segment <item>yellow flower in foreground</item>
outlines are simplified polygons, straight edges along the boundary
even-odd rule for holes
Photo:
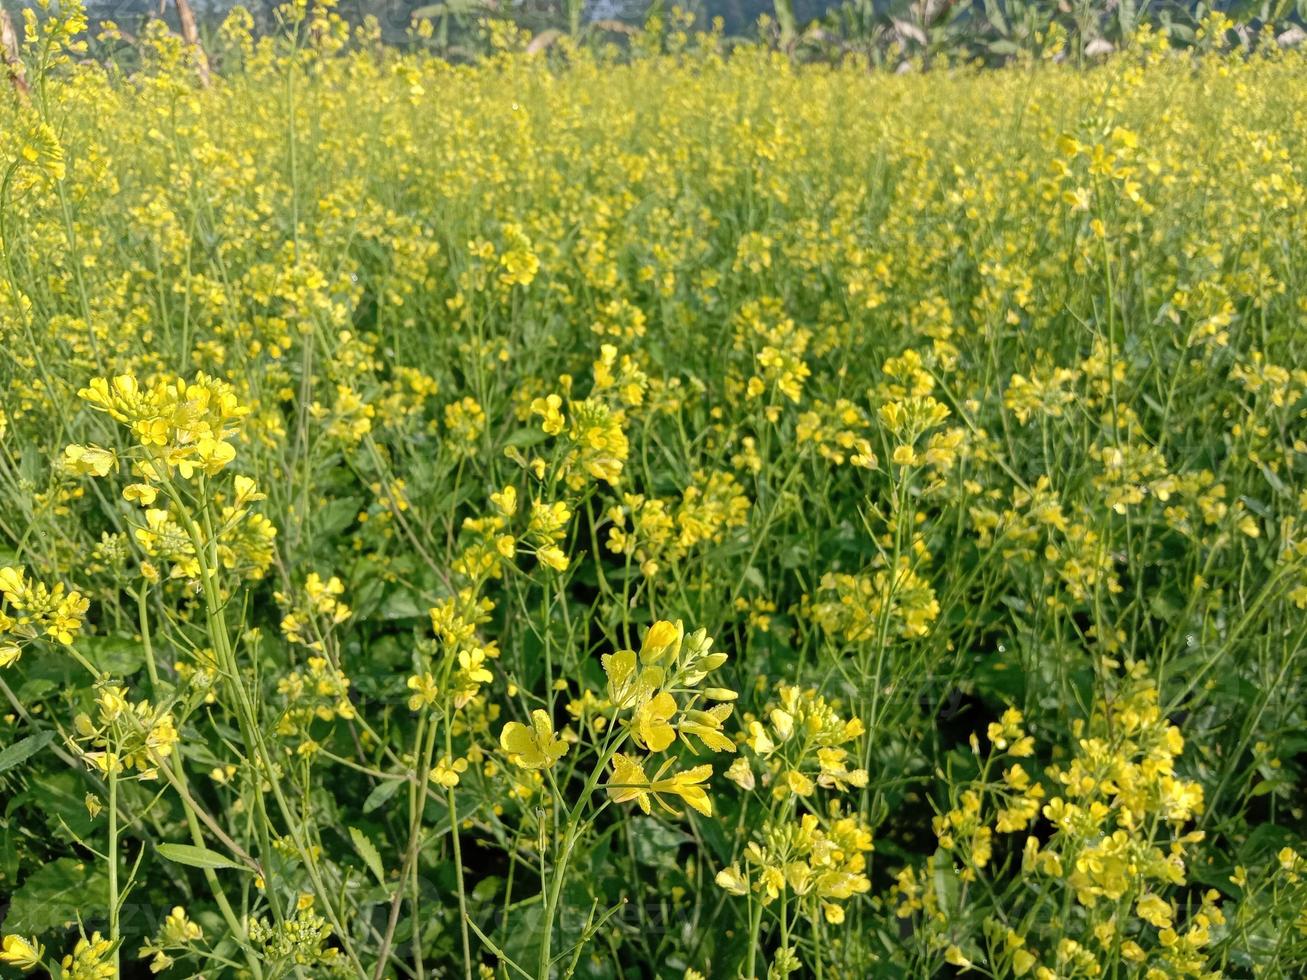
[[[661,752],[668,748],[675,739],[675,730],[669,720],[677,712],[677,704],[673,696],[664,691],[639,706],[632,720],[632,731],[637,743],[653,752]]]
[[[122,493],[125,500],[147,507],[155,503],[158,495],[156,488],[147,483],[133,483],[125,487]]]
[[[65,461],[69,471],[76,475],[105,476],[116,467],[117,461],[113,451],[92,445],[85,446],[73,444],[65,448]]]
[[[175,960],[162,950],[155,950],[149,966],[150,972],[155,974],[160,973],[170,968],[175,964]],[[143,947],[141,952],[143,956],[149,955],[149,951]]]
[[[1155,894],[1147,894],[1139,899],[1136,906],[1136,910],[1140,917],[1159,929],[1169,928],[1172,923],[1172,911],[1170,905]]]
[[[11,603],[16,602],[25,590],[24,571],[22,567],[7,566],[0,568],[0,590]]]
[[[442,787],[451,788],[458,785],[462,773],[468,769],[468,761],[464,758],[458,758],[451,761],[447,756],[440,759],[430,773],[430,779]]]
[[[947,963],[963,970],[968,969],[974,964],[967,958],[959,947],[955,945],[950,945],[945,952],[945,959]]]
[[[723,704],[706,711],[698,710],[686,710],[678,729],[688,744],[691,736],[699,739],[709,750],[721,752],[736,752],[735,742],[722,732],[722,727],[725,720],[732,713],[732,707],[728,704]]]
[[[712,775],[712,766],[705,764],[675,774],[667,779],[661,776],[671,764],[671,759],[664,763],[651,782],[646,775],[640,760],[619,753],[613,756],[613,769],[607,788],[610,798],[616,803],[635,801],[647,815],[651,813],[650,796],[668,813],[679,815],[677,811],[661,798],[663,794],[678,796],[694,809],[706,816],[712,816],[711,802],[702,784]]]
[[[638,669],[637,654],[631,650],[622,650],[601,656],[601,662],[608,679],[607,690],[609,700],[617,707],[624,709],[638,705],[649,699],[665,679],[665,671],[657,667]]]
[[[679,654],[684,636],[684,627],[680,621],[674,624],[668,621],[657,621],[650,628],[644,639],[640,652],[640,662],[647,664],[655,664],[664,659],[673,659]]]
[[[408,699],[408,706],[411,711],[417,711],[424,707],[434,704],[439,694],[439,689],[434,676],[429,671],[423,674],[410,676],[407,681],[407,688],[414,692]]]
[[[126,689],[120,686],[106,686],[101,689],[97,698],[97,703],[100,709],[100,719],[103,724],[110,724],[129,708]]]
[[[715,880],[717,885],[733,895],[742,896],[748,893],[749,885],[747,877],[741,871],[737,862],[717,873]]]
[[[636,699],[633,681],[637,663],[635,651],[623,650],[601,656],[601,664],[608,678],[607,691],[609,700],[619,708],[629,707]]]
[[[500,745],[508,755],[510,761],[524,769],[543,769],[551,767],[566,754],[568,747],[554,732],[552,720],[545,711],[537,709],[532,712],[532,724],[530,728],[520,722],[509,722],[501,732]]]
[[[649,781],[638,759],[619,753],[613,756],[613,772],[608,781],[608,793],[614,803],[623,803],[635,800],[646,814],[651,813],[648,793]]]
[[[73,980],[111,978],[114,971],[108,959],[114,945],[97,931],[88,939],[84,937],[79,939],[75,945],[72,953],[64,956],[61,963],[65,975]]]
[[[551,544],[538,549],[536,556],[540,562],[555,571],[562,572],[566,571],[570,564],[570,558],[556,545]]]
[[[29,939],[16,935],[9,935],[4,937],[0,947],[0,962],[24,971],[35,969],[39,964],[44,952],[44,947],[38,943],[35,938]]]
[[[184,908],[180,906],[174,906],[165,919],[161,936],[169,943],[175,945],[183,945],[203,938],[203,930],[198,924],[189,919]]]

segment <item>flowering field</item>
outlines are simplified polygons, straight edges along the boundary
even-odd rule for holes
[[[76,15],[28,31],[28,98],[3,92],[0,149],[0,975],[437,978],[1293,977],[1307,965],[1304,697],[1307,693],[1307,55],[1191,56],[1150,35],[1093,70],[1047,63],[887,77],[682,35],[637,36],[621,61],[563,44],[531,55],[514,36],[475,68],[383,49],[320,13],[304,31],[255,43],[235,15],[203,86],[181,43],[159,30],[138,40],[139,62],[118,69],[80,59]]]

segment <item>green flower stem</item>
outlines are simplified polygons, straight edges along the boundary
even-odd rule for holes
[[[472,962],[468,922],[469,922],[461,847],[460,832],[456,798],[453,787],[448,787],[447,794],[453,851],[455,862],[458,901],[460,917],[460,929],[464,961],[465,980],[472,980]],[[444,746],[446,758],[452,759],[453,750],[450,719],[447,717],[444,727]]]
[[[745,980],[756,980],[756,960],[761,928],[762,902],[751,891],[750,896],[751,900],[750,929],[746,963]]]
[[[222,599],[217,581],[217,542],[212,529],[212,520],[205,484],[200,480],[201,515],[206,525],[203,533],[176,486],[169,481],[165,485],[176,504],[200,566],[207,630],[215,648],[228,691],[234,702],[243,740],[265,774],[274,798],[296,851],[308,872],[313,889],[349,960],[359,976],[366,975],[335,907],[332,894],[326,886],[305,838],[303,830],[292,811],[276,776],[276,766],[260,733],[252,704],[243,683],[226,626]]]
[[[148,621],[147,603],[148,599],[148,590],[143,582],[136,594],[138,606],[138,618],[143,648],[143,657],[151,685],[152,694],[157,699],[160,693],[160,682],[155,661]]]
[[[254,980],[263,980],[263,971],[261,962],[250,944],[247,931],[232,907],[213,869],[205,868],[203,872],[206,883],[223,919],[235,940],[240,947]],[[159,769],[178,792],[193,845],[202,848],[206,846],[196,808],[186,784],[183,768],[179,765],[175,774],[161,759]]]
[[[118,761],[116,757],[116,739],[106,747],[108,799],[107,861],[108,865],[108,917],[109,939],[113,945],[112,960],[115,977],[119,976],[119,949],[120,935],[119,912],[118,852],[118,800],[117,795],[118,773]]]
[[[567,867],[580,829],[580,813],[590,797],[609,762],[624,742],[629,733],[624,732],[610,742],[588,779],[577,802],[568,815],[563,846],[552,872],[543,918],[541,943],[537,965],[537,980],[549,980],[553,928]]]

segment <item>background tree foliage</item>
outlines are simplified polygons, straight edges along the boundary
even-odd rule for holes
[[[876,67],[900,68],[961,59],[1000,64],[1056,50],[1058,57],[1097,58],[1123,46],[1142,22],[1165,29],[1174,44],[1194,45],[1196,25],[1214,11],[1228,17],[1235,42],[1251,49],[1260,37],[1289,47],[1303,42],[1307,0],[1230,0],[1214,3],[1190,0],[801,0],[690,0],[674,6],[659,0],[355,0],[342,0],[337,10],[350,24],[375,23],[386,42],[400,45],[418,43],[460,60],[479,57],[491,49],[489,24],[502,21],[529,32],[543,48],[565,34],[586,37],[596,44],[621,43],[635,29],[670,20],[702,30],[717,28],[729,39],[765,39],[805,60],[838,58],[853,52]],[[101,0],[87,4],[91,22],[109,20],[132,32],[150,19],[162,17],[177,28],[176,0]],[[203,36],[211,36],[224,16],[237,4],[224,0],[200,0],[194,4]],[[250,0],[242,5],[252,13],[257,31],[267,33],[279,27],[276,0]]]

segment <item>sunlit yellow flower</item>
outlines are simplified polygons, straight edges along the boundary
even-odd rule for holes
[[[658,621],[653,624],[646,633],[640,652],[640,662],[649,665],[656,665],[665,660],[674,659],[678,656],[684,636],[684,627],[679,621],[675,624],[667,621]]]
[[[544,710],[538,709],[532,711],[532,724],[530,728],[518,722],[508,722],[501,732],[500,744],[511,762],[524,769],[543,769],[551,767],[568,752],[568,745],[555,735],[552,720]]]
[[[44,948],[35,938],[29,939],[16,935],[5,935],[0,946],[0,962],[24,971],[29,971],[39,966],[44,953]]]
[[[652,752],[661,752],[671,745],[676,735],[676,730],[669,722],[678,709],[675,698],[664,691],[639,705],[631,722],[632,733],[637,743]]]

